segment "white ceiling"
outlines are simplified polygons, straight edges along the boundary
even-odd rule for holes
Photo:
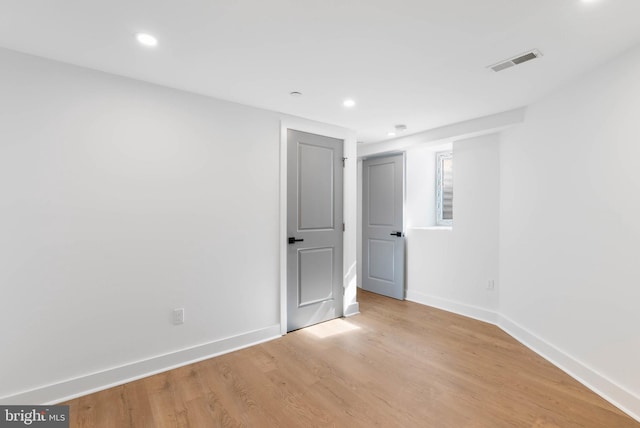
[[[407,124],[409,134],[526,105],[580,73],[640,43],[640,0],[602,0],[588,4],[577,0],[105,0],[0,0],[0,46],[167,86],[347,127],[356,130],[361,142],[384,141],[395,124]],[[485,67],[534,48],[541,50],[543,57],[497,74]],[[134,39],[135,32],[152,32],[160,41],[156,48],[142,48]],[[358,102],[356,108],[344,109],[341,101],[350,96]],[[290,91],[302,91],[303,97],[290,97]]]

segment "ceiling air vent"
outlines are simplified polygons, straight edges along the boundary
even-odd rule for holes
[[[489,68],[496,72],[515,66],[542,56],[542,54],[539,50],[535,49],[531,51],[526,52],[515,57],[497,63],[486,67]]]

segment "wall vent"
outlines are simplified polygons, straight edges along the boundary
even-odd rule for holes
[[[535,49],[524,53],[514,57],[497,63],[486,67],[489,68],[496,72],[498,72],[511,67],[522,64],[523,63],[540,57],[543,55],[539,50]]]

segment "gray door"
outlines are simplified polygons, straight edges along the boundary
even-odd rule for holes
[[[378,158],[368,159],[363,162],[363,247],[363,279],[362,283],[363,289],[398,299],[404,299],[405,295],[404,278],[404,268],[405,240],[403,230],[404,172],[404,156],[400,154]]]
[[[287,265],[287,332],[341,316],[343,311],[343,195],[343,140],[336,139],[288,129],[287,142],[287,189],[287,218],[288,240]]]

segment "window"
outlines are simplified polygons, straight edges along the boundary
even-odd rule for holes
[[[441,152],[436,155],[437,164],[436,168],[436,217],[437,225],[444,226],[452,226],[453,222],[453,156],[452,152]]]

